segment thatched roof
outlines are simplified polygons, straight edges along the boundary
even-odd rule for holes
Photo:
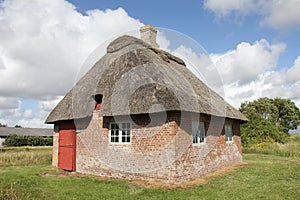
[[[101,116],[113,116],[161,112],[166,111],[183,111],[201,113],[247,121],[247,118],[229,104],[225,102],[223,98],[207,86],[185,67],[185,63],[179,58],[159,49],[153,47],[139,39],[129,36],[122,36],[111,42],[107,48],[107,52],[77,83],[66,95],[50,114],[45,123],[53,123],[57,121],[83,118],[91,116],[95,105],[94,95],[102,94],[103,96],[100,113]]]
[[[52,129],[38,128],[22,128],[4,127],[0,127],[0,137],[6,137],[13,134],[20,136],[53,136],[53,131]]]

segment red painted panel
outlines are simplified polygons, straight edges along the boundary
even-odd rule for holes
[[[58,168],[71,171],[75,171],[76,169],[76,131],[75,126],[73,122],[65,122],[59,124],[59,135],[58,164]]]
[[[59,158],[58,161],[58,168],[71,171],[74,171],[73,166],[73,149],[68,147],[62,147],[60,146]]]
[[[76,144],[73,143],[75,142],[74,139],[74,133],[76,133],[75,130],[60,130],[59,134],[60,134],[59,136],[60,146],[68,146],[70,147]]]
[[[101,106],[101,103],[97,103],[95,107],[95,110],[100,110]]]

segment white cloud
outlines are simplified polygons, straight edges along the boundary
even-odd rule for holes
[[[266,69],[251,81],[240,86],[238,83],[232,83],[224,84],[225,98],[229,103],[238,108],[242,102],[255,100],[261,97],[266,97],[273,98],[278,97],[283,98],[292,99],[300,109],[300,81],[299,79],[292,82],[288,79],[288,75],[287,71],[283,70],[279,71],[275,71]]]
[[[39,101],[38,106],[39,109],[44,111],[49,112],[60,102],[63,97],[64,96],[58,96],[56,99],[46,100]]]
[[[26,111],[25,109],[24,116],[25,118],[29,118],[30,119],[34,117],[34,114],[32,110],[28,109]]]
[[[300,57],[299,55],[295,61],[293,66],[287,70],[287,80],[285,80],[289,83],[295,83],[295,82],[299,83],[300,81],[299,75],[300,73]],[[300,92],[299,93],[300,95]]]
[[[274,98],[268,93],[266,93],[266,91],[272,88],[272,84],[267,84],[265,83],[265,79],[269,72],[265,72],[246,84],[242,85],[236,84],[238,83],[233,83],[225,84],[224,86],[225,96],[225,100],[232,105],[237,108],[239,108],[242,102],[256,100],[261,97],[266,97]]]
[[[248,14],[248,12],[254,8],[254,4],[253,0],[225,0],[227,1],[219,0],[205,0],[204,3],[204,7],[214,12],[217,16],[218,17],[227,16],[225,15],[230,15],[232,12],[237,11],[244,15]]]
[[[29,128],[27,127],[34,128],[53,128],[53,125],[45,125],[43,120],[42,120],[39,118],[34,118],[29,120],[22,118],[24,119],[20,119],[17,124],[23,127]]]
[[[8,97],[0,97],[0,123],[10,125],[12,126],[16,124],[16,119],[17,119],[23,116],[22,113],[22,103],[19,99],[15,98]]]
[[[170,43],[169,39],[168,41],[163,31],[160,31],[158,28],[157,37],[157,42],[159,46],[159,48],[166,50],[168,50]]]
[[[5,96],[39,98],[61,95],[65,94],[71,87],[77,72],[87,57],[97,46],[120,33],[139,28],[142,24],[137,20],[132,18],[121,8],[114,10],[95,10],[87,11],[87,17],[76,11],[74,6],[66,1],[60,0],[22,1],[12,0],[2,2],[0,16],[0,51],[1,55],[0,70],[0,93]]]
[[[192,49],[188,47],[181,45],[171,53],[183,59],[186,64],[188,69],[206,84],[222,95],[224,94],[224,91],[222,87],[223,83],[223,82],[222,78],[214,64],[212,62],[210,56],[203,51],[204,52],[197,52],[197,53]]]
[[[245,42],[238,44],[235,50],[229,51],[222,55],[211,54],[211,57],[222,77],[225,85],[236,81],[239,85],[248,83],[257,78],[259,75],[267,70],[271,70],[277,67],[277,63],[279,55],[285,50],[285,44],[279,43],[271,44],[264,39],[259,40],[261,41],[257,41],[252,44]]]
[[[3,97],[0,96],[0,110],[14,109],[18,108],[20,102],[15,98],[9,98],[5,97],[1,96]]]
[[[279,71],[273,71],[267,76],[265,80],[265,84],[272,84],[272,88],[271,88],[265,92],[274,97],[277,97],[290,98],[294,100],[298,107],[300,107],[300,79],[298,75],[300,72],[300,56],[298,56],[295,61],[293,65],[289,68],[286,68]]]
[[[285,48],[285,44],[280,43],[270,44],[266,39],[262,39],[253,43],[242,42],[234,49],[222,54],[211,54],[210,59],[204,54],[195,53],[192,49],[182,46],[176,49],[173,53],[184,59],[189,69],[197,76],[226,99],[225,100],[238,109],[242,102],[255,100],[261,97],[267,97],[272,98],[279,97],[292,99],[299,108],[300,106],[300,80],[298,76],[300,72],[300,55],[295,61],[293,66],[279,70],[277,60]]]
[[[221,0],[204,0],[204,8],[210,10],[219,18],[227,16],[231,16],[237,14],[243,16],[247,15],[251,13],[256,13],[262,17],[260,24],[264,26],[269,26],[280,30],[284,30],[292,28],[299,27],[300,23],[299,13],[300,5],[300,0],[284,0],[286,1],[280,0],[229,0],[225,1]]]
[[[128,33],[134,35],[142,24],[140,21],[131,17],[121,8],[114,10],[93,10],[87,11],[86,16],[79,13],[73,5],[66,1],[62,0],[32,0],[28,1],[10,0],[0,1],[0,78],[0,122],[12,126],[19,124],[23,126],[34,127],[38,127],[43,126],[44,121],[49,113],[67,91],[71,89],[77,75],[85,61],[95,48],[104,43],[106,44],[111,40],[121,33]],[[38,105],[37,111],[25,108],[21,101],[26,98],[36,100]],[[102,51],[97,51],[99,59],[105,52],[105,47]],[[88,63],[90,68],[92,63]]]
[[[284,44],[271,44],[265,40],[261,40],[252,44],[241,42],[236,49],[225,53],[222,55],[211,55],[212,59],[223,78],[224,83],[225,99],[231,104],[238,108],[243,101],[252,101],[261,97],[267,97],[272,98],[279,97],[292,99],[299,108],[300,106],[300,80],[297,74],[300,73],[300,55],[295,61],[293,66],[276,71],[278,67],[277,59],[284,50],[285,46]]]
[[[283,30],[285,29],[289,29],[295,27],[299,27],[300,23],[299,11],[300,7],[300,1],[298,0],[274,0],[271,2],[267,1],[263,1],[262,14],[264,17],[262,21],[261,22],[262,25],[266,25],[274,28]]]
[[[49,100],[41,100],[38,102],[37,111],[35,112],[29,109],[26,109],[25,112],[23,107],[22,106],[23,117],[18,119],[15,123],[20,125],[23,127],[41,127],[50,128],[54,126],[52,125],[48,125],[44,124],[45,121],[47,117],[51,111],[57,104],[62,98],[62,96],[60,96],[55,99]]]
[[[52,125],[45,125],[44,123],[46,119],[50,112],[54,107],[62,98],[61,96],[54,99],[46,100],[31,100],[31,103],[38,106],[30,106],[30,108],[26,107],[26,105],[23,105],[22,99],[15,98],[11,98],[0,97],[0,123],[10,125],[8,126],[13,126],[17,124],[23,127],[52,127]]]

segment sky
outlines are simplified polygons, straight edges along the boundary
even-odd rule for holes
[[[218,91],[222,88],[221,95],[234,107],[239,108],[242,102],[255,100],[261,97],[273,98],[278,97],[291,99],[300,108],[300,47],[300,20],[299,16],[300,0],[210,0],[198,1],[194,0],[184,1],[148,1],[132,0],[128,1],[94,0],[85,1],[73,0],[66,1],[62,0],[5,0],[0,2],[0,122],[9,126],[19,125],[26,127],[52,127],[44,124],[46,117],[55,106],[72,87],[78,78],[78,73],[87,59],[99,45],[110,41],[117,36],[133,30],[138,30],[142,25],[151,24],[161,30],[169,30],[181,34],[203,47],[217,72],[221,82],[214,85],[214,77],[207,76],[205,81],[209,86]],[[205,75],[205,70],[201,71],[201,56],[199,52],[195,52],[184,44],[175,49],[171,48],[168,35],[160,35],[158,42],[161,47],[189,61],[198,67],[201,72]]]

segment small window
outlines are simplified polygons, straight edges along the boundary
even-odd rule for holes
[[[225,132],[226,138],[226,142],[232,142],[233,140],[232,126],[230,125],[225,125]]]
[[[102,97],[104,97],[100,94],[98,94],[94,96],[95,102],[96,102],[95,106],[95,110],[100,110],[102,101]]]
[[[111,122],[110,125],[110,143],[130,143],[131,141],[131,124],[130,122],[120,123]]]
[[[205,143],[205,127],[203,122],[192,122],[192,138],[193,144],[198,144]]]

